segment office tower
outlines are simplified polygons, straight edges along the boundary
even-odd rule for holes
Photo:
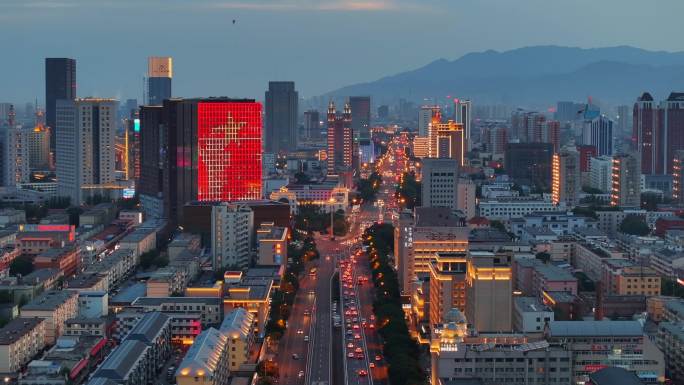
[[[431,329],[437,325],[445,322],[446,315],[455,308],[464,313],[465,311],[467,299],[465,286],[466,278],[466,258],[468,242],[467,232],[461,232],[454,235],[462,244],[463,249],[459,252],[437,252],[428,265],[430,272],[430,312],[429,317]]]
[[[511,255],[506,253],[496,253],[488,251],[471,251],[467,255],[466,300],[466,316],[468,320],[478,332],[499,332],[510,331],[512,326],[512,288]]]
[[[617,133],[619,137],[630,137],[632,133],[631,128],[632,119],[631,112],[629,106],[625,105],[621,105],[617,107],[617,115],[616,119],[617,127]]]
[[[45,79],[46,125],[50,131],[50,149],[54,152],[56,148],[56,100],[71,100],[77,97],[76,78],[76,60],[68,58],[45,58]]]
[[[229,204],[224,202],[217,205],[213,205],[211,209],[211,248],[213,260],[212,266],[216,269],[229,267],[243,270],[249,268],[252,227],[254,223],[254,213],[248,206],[235,204]]]
[[[673,178],[673,182],[672,186],[673,190],[672,196],[673,200],[677,203],[684,203],[684,150],[680,150],[675,152],[673,159],[673,170],[672,174]]]
[[[384,122],[388,120],[389,118],[389,106],[385,105],[380,105],[377,110],[378,119]]]
[[[49,168],[50,136],[50,132],[42,121],[43,114],[39,109],[36,113],[36,122],[34,128],[28,131],[29,166],[31,170],[45,170]]]
[[[557,205],[563,203],[567,207],[571,208],[579,203],[579,195],[582,189],[580,169],[580,153],[574,148],[563,148],[560,152],[553,155],[552,172],[552,202]]]
[[[164,175],[166,155],[166,146],[163,140],[164,136],[163,115],[164,110],[163,106],[141,106],[139,123],[140,137],[139,147],[140,155],[140,176],[137,188],[143,210],[147,218],[160,218],[165,217],[163,194],[164,190]]]
[[[583,124],[582,139],[582,144],[594,146],[597,150],[598,155],[612,155],[613,151],[613,121],[604,115],[600,115],[589,120],[585,120]]]
[[[476,188],[475,183],[469,178],[460,178],[458,182],[457,201],[457,208],[465,215],[466,221],[476,216],[477,211]]]
[[[28,139],[28,131],[22,128],[16,121],[16,112],[13,105],[10,105],[7,115],[6,124],[0,129],[0,133],[2,144],[2,170],[3,174],[2,185],[9,187],[15,187],[20,184],[29,182],[30,173],[29,164]]]
[[[309,110],[304,112],[304,126],[305,136],[310,139],[319,139],[323,136],[321,136],[320,116],[318,110]]]
[[[349,98],[352,115],[352,129],[355,136],[355,140],[364,139],[370,139],[371,111],[371,100],[370,96],[353,96]]]
[[[349,104],[345,104],[344,110],[342,114],[338,114],[332,101],[329,103],[327,116],[328,128],[327,140],[328,142],[327,150],[328,175],[338,175],[341,173],[348,172],[352,169],[353,155],[353,130],[351,126],[351,112]]]
[[[576,103],[568,101],[558,101],[557,104],[556,111],[554,115],[554,119],[564,122],[576,120],[578,113],[578,111]]]
[[[167,99],[161,108],[143,107],[141,115],[141,194],[147,196],[140,202],[149,201],[152,206],[162,201],[164,216],[174,223],[182,222],[182,207],[190,201],[232,201],[252,199],[260,199],[262,181],[261,104],[251,99],[201,98],[197,99]]]
[[[13,104],[11,103],[0,103],[0,128],[4,127],[9,125],[9,113],[12,108],[13,110]]]
[[[672,174],[673,168],[673,160],[676,152],[680,150],[684,150],[684,93],[671,92],[667,99],[661,102],[658,111],[658,129],[662,136],[663,150],[657,154],[662,159],[661,161],[664,166],[663,174]]]
[[[535,185],[541,188],[547,188],[550,186],[551,174],[551,165],[553,150],[552,144],[548,143],[509,143],[507,147],[504,162],[506,171],[511,178],[522,183]]]
[[[598,189],[605,193],[610,193],[612,190],[612,173],[613,159],[609,156],[591,157],[590,164],[590,187]]]
[[[508,143],[508,136],[506,128],[502,127],[485,127],[482,132],[482,143],[484,144],[486,151],[490,153],[495,156],[502,156],[505,152],[506,146]]]
[[[115,164],[114,143],[117,121],[118,101],[111,99],[88,98],[71,100],[58,100],[56,106],[56,120],[57,142],[56,153],[57,195],[71,198],[71,204],[78,205],[83,204],[85,199],[84,190],[103,189],[115,181]]]
[[[463,125],[450,120],[446,123],[442,123],[436,124],[437,129],[436,130],[436,158],[444,158],[457,159],[459,166],[463,166],[464,156],[466,151]],[[433,123],[433,133],[434,129],[435,123]]]
[[[298,97],[298,93],[295,89],[295,84],[291,81],[270,81],[268,90],[265,94],[265,116],[264,151],[277,154],[282,153],[287,153],[295,150],[297,146],[297,135]]]
[[[458,99],[454,99],[454,121],[461,124],[463,128],[464,133],[464,137],[465,147],[468,152],[471,148],[471,144],[472,136],[471,126],[472,116],[471,117],[472,104],[470,100]]]
[[[422,163],[422,175],[421,204],[425,207],[448,207],[454,210],[458,209],[458,196],[459,164],[457,159],[447,159],[425,158]]]
[[[633,108],[633,139],[636,149],[640,155],[641,161],[641,173],[646,174],[655,174],[662,173],[663,169],[663,164],[659,162],[658,151],[661,150],[658,145],[659,137],[656,131],[657,121],[657,110],[652,96],[648,92],[644,92],[636,101]]]
[[[422,137],[429,137],[429,126],[432,122],[433,118],[436,114],[440,114],[440,106],[431,106],[423,105],[419,111],[418,131],[418,135]],[[441,114],[440,117],[441,120]]]
[[[641,187],[640,180],[640,171],[638,155],[625,153],[623,154],[618,154],[613,157],[612,175],[611,206],[618,206],[622,208],[640,208],[640,192]]]
[[[173,62],[171,57],[148,57],[148,92],[147,105],[162,105],[164,100],[172,98]]]
[[[553,145],[554,153],[560,152],[560,122],[556,120],[547,120],[543,128],[541,143],[550,143]]]

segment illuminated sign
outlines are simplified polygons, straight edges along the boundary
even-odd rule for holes
[[[134,132],[140,132],[140,119],[136,118],[135,120],[134,118]]]
[[[127,188],[123,189],[123,199],[130,199],[134,198],[135,194],[135,189],[131,188]]]
[[[59,224],[24,224],[19,226],[19,231],[32,232],[70,232],[75,228],[72,226],[67,224],[63,225]]]

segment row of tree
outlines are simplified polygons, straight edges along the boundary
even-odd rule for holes
[[[383,352],[389,368],[389,383],[396,385],[422,385],[427,384],[427,376],[420,364],[420,352],[418,343],[411,337],[405,319],[402,307],[398,279],[397,275],[390,262],[390,257],[393,246],[393,235],[394,229],[392,225],[383,223],[371,226],[364,232],[364,244],[368,246],[368,250],[375,289],[375,299],[373,305],[378,330],[384,342]]]

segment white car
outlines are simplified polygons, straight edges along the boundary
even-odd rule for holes
[[[299,371],[298,376],[300,378],[304,377],[304,371]]]

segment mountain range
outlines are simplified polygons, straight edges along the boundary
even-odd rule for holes
[[[658,100],[666,98],[671,91],[684,91],[684,52],[650,51],[628,46],[585,49],[572,47],[548,46],[533,46],[501,52],[491,50],[467,54],[455,60],[438,59],[420,68],[385,77],[371,82],[350,85],[327,93],[322,97],[340,99],[353,95],[371,95],[375,105],[395,103],[401,98],[420,103],[428,98],[443,103],[447,96],[469,98],[476,104],[505,104],[511,106],[537,107],[554,105],[559,100],[583,101],[589,97],[612,105],[632,103],[643,91],[649,91]]]

